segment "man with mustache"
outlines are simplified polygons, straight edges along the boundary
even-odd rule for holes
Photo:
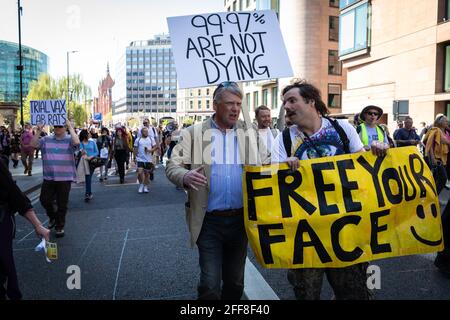
[[[348,153],[364,152],[364,147],[354,127],[346,120],[335,120],[327,117],[329,111],[322,99],[319,90],[309,83],[303,81],[294,83],[284,88],[282,93],[283,99],[283,106],[286,111],[286,115],[293,124],[290,128],[286,128],[275,140],[272,152],[272,163],[279,163],[284,162],[289,164],[291,170],[296,171],[300,166],[300,160],[338,155]],[[293,285],[296,298],[300,300],[319,300],[322,286],[322,281],[325,273],[333,289],[337,299],[364,300],[369,299],[370,295],[366,285],[367,278],[366,273],[368,263],[361,263],[343,268],[306,268],[292,269],[288,271],[288,280]],[[373,153],[382,156],[387,151],[375,144],[372,148]]]

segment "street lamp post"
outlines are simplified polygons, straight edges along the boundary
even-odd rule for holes
[[[70,53],[74,53],[79,52],[75,50],[73,51],[67,51],[67,111],[69,111],[69,106],[70,92],[69,94],[70,86],[69,69],[69,55]]]
[[[19,41],[19,65],[15,67],[19,71],[20,77],[20,123],[23,129],[24,124],[23,117],[23,77],[22,72],[23,74],[22,56],[21,35],[21,20],[22,8],[20,2],[20,0],[18,0],[18,21]]]

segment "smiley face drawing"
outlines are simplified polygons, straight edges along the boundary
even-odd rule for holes
[[[418,234],[414,226],[411,226],[410,229],[412,234],[416,240],[426,245],[431,246],[439,246],[442,242],[443,241],[442,236],[439,240],[433,241],[435,240],[429,240],[422,237]],[[418,205],[416,211],[417,216],[421,219],[425,219],[425,213],[424,209],[422,205]],[[435,203],[431,204],[431,212],[434,218],[437,218],[438,213],[437,210]]]

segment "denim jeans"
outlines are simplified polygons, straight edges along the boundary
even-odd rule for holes
[[[244,277],[245,263],[247,252],[247,245],[248,241],[244,226],[243,216],[225,217],[212,216],[207,214],[204,219],[201,232],[197,241],[197,245],[199,249],[199,262],[201,271],[200,278],[200,282],[198,286],[198,300],[239,300],[242,295],[244,287]]]
[[[95,169],[90,168],[90,175],[85,175],[85,188],[87,196],[92,194],[92,176]]]

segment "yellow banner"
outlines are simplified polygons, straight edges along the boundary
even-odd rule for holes
[[[260,264],[267,268],[300,268],[343,267],[362,262],[398,256],[435,252],[443,250],[443,241],[439,202],[432,174],[416,147],[403,147],[389,150],[386,157],[377,157],[367,152],[301,161],[299,170],[291,172],[286,164],[258,167],[247,166],[243,175],[245,223],[250,244]]]

